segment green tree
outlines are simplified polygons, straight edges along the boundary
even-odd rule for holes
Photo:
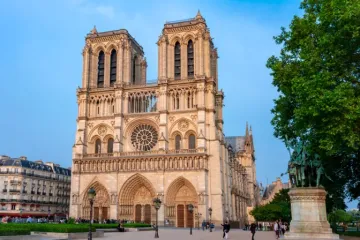
[[[334,223],[348,223],[352,221],[353,220],[353,216],[352,215],[348,213],[343,210],[342,210],[339,209],[334,211],[329,214],[328,213],[328,218],[329,222]]]
[[[280,219],[281,219],[286,222],[290,222],[291,220],[291,211],[290,198],[288,194],[289,190],[290,189],[283,189],[276,193],[273,200],[269,203],[265,205],[255,207],[250,213],[254,217],[256,221],[274,221]]]
[[[268,59],[267,66],[272,71],[273,83],[280,93],[272,110],[273,116],[272,123],[275,129],[275,136],[283,140],[287,137],[293,143],[300,138],[309,145],[310,151],[320,155],[327,175],[334,181],[324,179],[323,184],[330,195],[328,201],[333,208],[345,208],[343,199],[348,195],[354,199],[360,196],[360,54],[360,0],[304,0],[300,5],[305,15],[294,17],[288,29],[282,28],[281,34],[274,38],[277,44],[281,44],[282,48],[279,56],[273,56]]]
[[[282,189],[277,193],[276,193],[272,201],[270,202],[273,204],[281,203],[284,204],[289,204],[290,206],[290,202],[291,203],[289,194],[288,194],[290,189]]]

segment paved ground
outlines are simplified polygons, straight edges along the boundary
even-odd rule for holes
[[[198,230],[197,229],[193,230],[193,235],[189,235],[189,229],[159,229],[159,239],[170,240],[206,240],[213,240],[222,239],[222,234],[221,230],[216,230],[213,232]],[[155,231],[146,231],[142,232],[137,232],[115,233],[105,233],[105,238],[96,238],[100,240],[104,239],[109,240],[117,239],[126,240],[143,240],[154,239]],[[249,231],[235,230],[231,230],[229,234],[229,239],[244,240],[251,240],[251,234]],[[255,240],[274,240],[276,239],[273,232],[257,232],[255,235]]]

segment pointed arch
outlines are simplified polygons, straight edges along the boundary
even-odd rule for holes
[[[106,188],[100,182],[96,181],[92,182],[94,183],[89,184],[89,185],[82,194],[83,198],[82,203],[82,218],[86,219],[90,219],[90,204],[88,198],[87,193],[90,188],[92,188],[95,190],[96,194],[94,201],[93,208],[94,213],[93,215],[93,219],[98,220],[107,219],[109,218],[110,200],[110,196]]]
[[[187,196],[186,202],[188,203],[192,202],[195,206],[198,203],[197,198],[197,192],[195,188],[191,182],[185,178],[181,176],[180,176],[172,182],[169,186],[167,190],[166,197],[166,205],[169,206],[175,205],[177,201],[181,201],[184,199],[179,199],[179,190],[183,189],[187,191],[186,198]]]
[[[135,196],[138,190],[144,188],[149,192],[151,197],[150,202],[154,196],[155,198],[156,192],[152,184],[147,178],[142,175],[137,173],[130,177],[123,185],[119,193],[119,204],[122,205],[133,205]]]

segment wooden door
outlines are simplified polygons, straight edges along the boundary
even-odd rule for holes
[[[103,219],[107,220],[108,218],[108,208],[106,207],[102,207],[102,218],[100,219],[105,220]]]
[[[184,221],[184,205],[178,205],[177,208],[177,227],[183,227],[185,226]]]
[[[139,204],[138,203],[135,207],[135,222],[141,222],[141,216],[142,212],[141,214],[142,206]]]
[[[144,222],[148,224],[152,223],[151,222],[151,206],[148,204],[146,205],[145,206]]]
[[[187,212],[187,219],[186,223],[187,227],[193,227],[194,221],[193,213],[191,213],[188,209]]]
[[[95,220],[99,220],[99,208],[98,207],[94,207],[94,215],[93,219]]]

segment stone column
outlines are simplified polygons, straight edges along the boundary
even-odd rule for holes
[[[204,72],[206,77],[210,77],[211,75],[210,57],[210,34],[209,32],[205,32],[204,37],[204,52],[203,56],[204,60],[203,62],[204,66]]]
[[[182,42],[181,47],[181,79],[187,78],[187,44],[186,42]]]
[[[124,55],[124,47],[123,43],[121,43],[118,45],[117,58],[117,83],[122,83],[123,81],[123,73],[124,59],[123,61]]]
[[[105,54],[104,75],[104,86],[105,88],[110,86],[110,64],[111,52],[106,51]]]

